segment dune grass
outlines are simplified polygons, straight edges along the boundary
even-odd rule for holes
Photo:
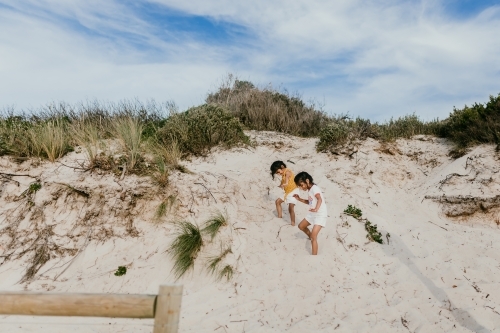
[[[176,279],[178,279],[184,275],[187,271],[193,268],[195,260],[203,244],[202,234],[198,226],[190,222],[184,221],[176,222],[177,232],[177,236],[171,245],[169,251],[174,260],[174,265],[172,270]]]
[[[142,136],[143,126],[139,120],[139,119],[131,117],[126,117],[122,118],[119,118],[113,123],[114,127],[114,135],[119,141],[121,145],[123,150],[127,156],[127,166],[129,170],[134,170],[141,158],[141,150],[143,142],[143,134]]]
[[[227,265],[222,269],[220,270],[218,276],[218,280],[222,280],[225,276],[227,282],[228,281],[231,280],[234,274],[234,270],[232,266],[231,265]]]
[[[159,221],[159,220],[167,215],[172,209],[174,207],[177,200],[177,195],[169,195],[165,200],[161,202],[159,206],[157,208],[155,214],[155,220]]]
[[[224,258],[230,253],[232,253],[232,251],[231,247],[226,247],[228,248],[224,249],[221,244],[221,251],[219,255],[217,256],[212,257],[208,258],[207,263],[207,268],[208,272],[212,275],[216,273],[218,267]]]
[[[202,232],[210,236],[211,240],[213,240],[214,239],[221,228],[228,225],[228,219],[226,215],[220,212],[218,212],[214,214],[205,222],[205,225],[203,229],[202,228]]]
[[[257,87],[251,82],[238,80],[238,78],[230,74],[221,83],[217,91],[210,93],[207,97],[206,102],[220,106],[228,110],[233,116],[237,117],[246,128],[256,130],[264,130],[282,132],[299,136],[309,137],[318,135],[320,130],[328,120],[328,116],[314,103],[305,103],[299,94],[291,94],[287,91],[283,89],[281,90],[268,86],[261,88]]]
[[[33,157],[43,158],[53,162],[77,146],[84,148],[90,169],[110,164],[99,152],[102,141],[110,138],[120,141],[127,167],[127,172],[144,173],[146,169],[142,162],[157,164],[155,170],[161,184],[165,185],[169,175],[166,169],[187,170],[179,161],[191,155],[207,155],[213,147],[230,148],[250,142],[242,129],[268,130],[308,137],[318,137],[317,150],[321,152],[344,153],[341,148],[355,144],[368,138],[384,141],[393,141],[399,138],[410,138],[418,134],[432,135],[448,139],[457,144],[452,154],[457,157],[465,153],[469,147],[484,143],[496,144],[500,151],[500,96],[491,96],[488,102],[456,109],[444,120],[425,121],[413,114],[378,123],[358,117],[354,118],[344,115],[327,115],[316,103],[305,103],[298,94],[292,94],[269,86],[259,87],[248,81],[242,81],[233,76],[228,76],[215,91],[208,94],[204,104],[179,113],[174,103],[140,102],[136,100],[113,103],[105,103],[94,101],[73,105],[63,103],[51,104],[30,112],[16,112],[11,108],[0,112],[0,155],[10,155],[21,160]],[[115,165],[122,165],[124,161],[116,161]]]

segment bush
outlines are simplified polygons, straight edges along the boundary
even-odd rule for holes
[[[462,109],[454,109],[448,118],[444,121],[443,125],[438,134],[451,140],[456,143],[459,148],[485,143],[495,143],[500,148],[500,94],[496,97],[490,96],[490,100],[485,105],[476,103],[471,107],[466,106]]]
[[[221,106],[229,110],[233,115],[237,117],[246,128],[257,130],[265,130],[282,132],[298,136],[309,137],[317,136],[328,119],[324,112],[316,109],[314,104],[305,104],[298,95],[292,95],[285,91],[281,92],[269,87],[262,89],[256,88],[251,82],[245,81],[240,81],[230,75],[227,80],[223,83],[217,91],[208,95],[206,102]]]
[[[248,137],[244,134],[243,129],[239,121],[228,112],[219,106],[209,104],[205,104],[180,113],[172,114],[167,120],[164,126],[159,130],[158,139],[165,145],[170,145],[175,142],[181,152],[185,155],[204,155],[213,147],[221,145],[228,149],[242,143],[248,143]]]
[[[427,122],[422,121],[417,115],[413,114],[401,117],[394,120],[392,117],[388,122],[381,124],[376,124],[376,130],[375,130],[380,138],[385,141],[392,141],[399,138],[410,138],[416,135],[436,135],[440,128],[440,123],[438,120]]]
[[[385,123],[380,124],[376,123],[372,124],[369,120],[360,118],[359,117],[354,120],[350,119],[346,116],[332,117],[329,123],[321,129],[319,136],[319,140],[316,147],[318,151],[329,151],[334,152],[340,147],[354,143],[358,140],[363,140],[370,138],[386,141],[392,141],[399,138],[410,138],[415,135],[423,134],[432,135],[440,134],[443,124],[438,120],[427,122],[422,121],[417,115],[408,115],[396,119],[392,119]]]
[[[355,142],[357,140],[363,140],[369,137],[377,138],[379,136],[377,132],[377,126],[372,125],[370,121],[359,117],[354,120],[349,119],[347,116],[340,116],[335,118],[331,118],[330,122],[322,128],[319,134],[319,140],[316,146],[318,151],[334,151],[339,147]]]

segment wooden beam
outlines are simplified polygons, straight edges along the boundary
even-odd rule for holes
[[[139,318],[154,318],[155,301],[156,295],[105,294],[68,294],[46,293],[26,293],[8,292],[0,294],[0,314],[9,315],[28,315],[51,316],[79,316],[102,317]]]
[[[178,331],[180,313],[183,285],[162,285],[160,288],[156,303],[154,327],[153,333],[177,333]]]

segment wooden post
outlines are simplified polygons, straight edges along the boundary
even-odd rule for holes
[[[138,318],[154,318],[154,313],[155,295],[105,294],[74,294],[9,292],[0,294],[0,314],[21,315],[62,316],[82,316],[105,317]]]
[[[153,333],[177,333],[178,331],[183,286],[179,285],[163,285],[160,286],[158,295],[156,301],[155,312],[154,329]]]

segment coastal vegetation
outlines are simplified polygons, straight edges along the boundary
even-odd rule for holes
[[[63,103],[53,104],[28,112],[5,108],[0,115],[0,155],[10,155],[20,162],[29,158],[40,158],[53,162],[77,148],[84,153],[86,158],[81,167],[87,170],[98,168],[121,174],[134,173],[144,175],[149,173],[159,186],[166,186],[171,170],[188,171],[181,163],[182,159],[194,156],[207,155],[213,147],[230,148],[251,143],[244,133],[244,129],[275,131],[303,137],[318,137],[317,150],[321,152],[342,153],[344,147],[355,145],[368,138],[386,142],[421,134],[450,139],[456,146],[449,154],[454,157],[462,156],[472,146],[484,143],[496,144],[500,150],[500,94],[484,104],[476,103],[461,109],[455,108],[448,118],[441,120],[424,121],[415,113],[380,123],[358,117],[354,118],[348,115],[329,115],[317,104],[304,102],[299,95],[270,87],[258,87],[247,81],[241,81],[230,75],[217,90],[208,94],[205,104],[180,112],[173,102],[159,103],[153,101],[145,103],[136,100],[114,103],[90,102],[73,105]]]

